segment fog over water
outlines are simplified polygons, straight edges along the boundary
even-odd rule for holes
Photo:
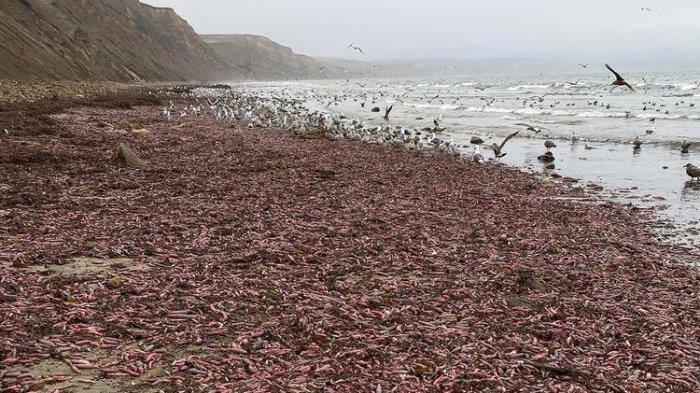
[[[149,4],[173,8],[200,33],[244,33],[264,35],[301,53],[316,56],[340,57],[362,60],[375,59],[528,57],[599,63],[608,62],[636,69],[700,69],[700,24],[696,18],[700,13],[700,2],[693,0],[620,0],[616,1],[598,0],[577,1],[569,0],[438,0],[434,1],[410,0],[357,0],[352,2],[321,0],[260,0],[245,3],[226,0],[144,0]],[[365,50],[365,54],[347,50],[345,46],[354,41]]]

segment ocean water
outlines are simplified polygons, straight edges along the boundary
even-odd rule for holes
[[[545,152],[544,140],[550,139],[558,145],[554,149],[556,173],[576,178],[583,184],[594,182],[604,187],[603,195],[622,202],[644,207],[652,206],[658,209],[660,218],[676,225],[672,231],[674,241],[696,247],[700,246],[700,185],[690,183],[683,166],[688,163],[700,164],[700,72],[654,73],[622,73],[636,91],[609,85],[613,78],[611,73],[583,71],[576,75],[470,76],[434,78],[357,79],[336,81],[298,81],[251,83],[236,87],[251,94],[292,98],[302,101],[309,109],[343,115],[371,126],[388,124],[420,129],[434,126],[433,119],[446,129],[439,137],[453,140],[467,151],[473,151],[468,139],[476,135],[486,139],[485,145],[501,141],[503,137],[520,129],[520,134],[506,145],[507,156],[500,161],[533,172],[544,172],[536,157]],[[514,124],[525,123],[544,128],[538,135]],[[689,154],[680,154],[680,143],[684,140],[694,143]],[[394,104],[389,123],[382,119],[383,109]],[[644,143],[640,149],[633,149],[632,143],[637,137]],[[382,114],[371,112],[374,106],[382,108]],[[489,150],[481,150],[488,157]]]

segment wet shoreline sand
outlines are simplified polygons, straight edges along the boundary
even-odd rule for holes
[[[13,134],[0,140],[0,237],[2,386],[16,392],[31,387],[59,388],[84,377],[118,392],[139,388],[252,391],[280,390],[389,391],[564,390],[585,391],[695,391],[700,387],[699,274],[685,265],[681,250],[656,242],[644,225],[647,214],[615,203],[583,204],[586,193],[500,165],[478,165],[447,155],[351,141],[303,138],[272,130],[239,128],[214,121],[211,114],[164,121],[160,106],[89,106],[66,105],[66,114],[52,117],[60,131],[53,134]],[[74,258],[123,259],[67,276],[39,266],[72,263]],[[129,145],[147,162],[141,169],[120,168],[110,161],[119,142]],[[59,360],[49,376],[34,372],[49,360]],[[47,377],[68,375],[67,382]]]

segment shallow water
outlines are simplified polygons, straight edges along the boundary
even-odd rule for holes
[[[311,109],[345,115],[349,118],[361,120],[369,126],[390,124],[417,128],[432,127],[434,117],[448,130],[437,136],[450,139],[470,150],[469,139],[474,135],[485,137],[488,145],[517,130],[522,131],[504,148],[509,154],[500,161],[532,171],[543,171],[537,157],[545,151],[543,140],[552,139],[559,145],[554,149],[556,172],[562,175],[581,179],[581,183],[594,182],[605,187],[605,195],[640,206],[659,207],[659,217],[678,224],[675,240],[698,247],[700,242],[700,185],[690,184],[683,166],[688,163],[700,164],[700,73],[669,73],[623,74],[636,90],[636,94],[621,86],[611,90],[609,73],[583,73],[576,75],[544,75],[509,77],[453,77],[441,79],[383,79],[336,81],[302,81],[246,84],[242,89],[254,94],[280,96],[302,100]],[[389,124],[370,109],[375,106],[383,109],[394,104]],[[527,131],[513,123],[528,123],[547,129],[537,134]],[[679,144],[684,139],[694,143],[689,154],[681,154]],[[641,149],[634,150],[631,143],[636,137],[645,142]],[[571,143],[574,134],[580,141]]]

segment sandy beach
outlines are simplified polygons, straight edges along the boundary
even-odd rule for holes
[[[700,390],[700,274],[686,264],[697,255],[657,242],[645,225],[649,213],[592,198],[580,190],[500,165],[479,165],[450,155],[352,141],[302,137],[272,129],[248,128],[215,121],[210,112],[166,121],[160,113],[166,99],[187,103],[150,89],[77,99],[40,100],[19,109],[3,103],[0,124],[14,126],[9,135],[0,135],[0,385],[5,392],[50,391],[90,392],[107,391],[338,391],[455,391],[690,392]],[[136,169],[112,161],[119,143],[131,148],[146,164]]]

